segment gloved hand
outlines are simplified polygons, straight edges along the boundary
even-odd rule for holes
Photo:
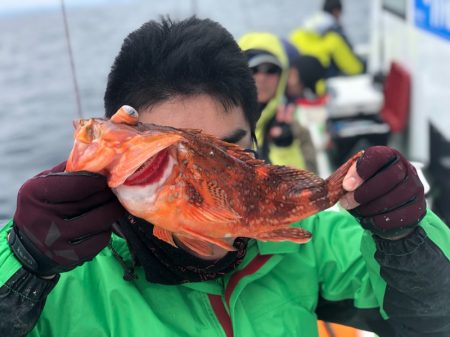
[[[287,106],[281,105],[279,106],[273,124],[271,125],[269,133],[272,140],[275,145],[281,147],[286,147],[291,145],[294,140],[294,138],[291,125],[294,119],[295,106],[292,104],[285,105]]]
[[[340,201],[341,205],[357,218],[363,227],[384,238],[397,239],[408,235],[426,214],[426,206],[423,186],[414,167],[396,150],[383,146],[375,146],[367,149],[362,157],[351,167],[344,180],[343,185],[344,189],[348,191]]]
[[[48,276],[70,270],[93,258],[108,244],[111,234],[113,223],[122,216],[127,214],[107,185],[105,176],[86,172],[64,173],[65,161],[54,168],[43,172],[25,182],[18,193],[17,208],[13,218],[14,225],[9,235],[9,243],[15,255],[25,268],[40,276]]]

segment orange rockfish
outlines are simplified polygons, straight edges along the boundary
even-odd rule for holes
[[[209,242],[228,250],[235,250],[227,239],[235,237],[246,237],[266,241],[292,241],[298,243],[306,243],[312,234],[302,228],[290,227],[290,224],[334,205],[344,193],[342,181],[349,168],[362,154],[356,155],[325,180],[307,171],[267,164],[257,159],[237,145],[228,143],[196,130],[138,123],[138,112],[129,106],[123,106],[109,119],[94,118],[78,120],[74,124],[76,129],[74,146],[67,162],[66,171],[88,171],[106,175],[109,185],[125,208],[133,215],[144,219],[154,225],[153,233],[157,237],[175,246],[172,233],[188,247],[200,255],[209,255]]]

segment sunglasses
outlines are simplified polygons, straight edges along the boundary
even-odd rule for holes
[[[257,66],[253,67],[250,68],[253,74],[261,73],[274,75],[275,74],[281,74],[281,68],[273,64],[268,63],[264,63]]]

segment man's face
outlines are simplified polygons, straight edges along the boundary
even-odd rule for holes
[[[139,121],[143,123],[151,123],[179,128],[187,128],[200,129],[207,133],[215,136],[230,143],[235,143],[244,148],[252,148],[252,143],[251,134],[249,125],[245,118],[244,113],[241,107],[233,107],[226,111],[220,102],[208,95],[203,94],[194,96],[179,96],[146,109],[139,111]]]
[[[270,63],[263,63],[251,68],[255,82],[257,90],[257,97],[258,103],[266,103],[274,97],[276,93],[280,77],[281,72],[281,68],[277,66]]]

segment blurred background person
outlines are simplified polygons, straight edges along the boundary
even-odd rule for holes
[[[323,5],[322,11],[315,14],[305,21],[304,25],[294,30],[290,35],[290,40],[299,50],[301,54],[316,56],[320,60],[327,71],[325,76],[330,77],[344,75],[355,75],[365,72],[365,64],[354,51],[352,46],[347,37],[341,24],[341,18],[343,11],[343,6],[341,0],[326,0]]]
[[[288,101],[295,102],[300,99],[304,99],[312,101],[322,97],[326,94],[326,90],[325,75],[326,71],[322,64],[316,57],[309,55],[301,55],[294,59],[289,68],[286,89],[286,96]]]
[[[325,75],[325,69],[317,57],[309,55],[301,55],[298,49],[286,38],[280,37],[283,46],[288,59],[288,73],[285,94],[287,101],[295,103],[296,100],[300,98],[305,98],[311,100],[315,99],[324,95],[326,90]]]
[[[261,159],[267,160],[275,164],[285,165],[317,172],[317,167],[314,148],[308,131],[295,120],[295,105],[286,103],[285,94],[289,63],[287,54],[280,39],[273,33],[247,33],[240,38],[239,45],[247,55],[249,67],[251,68],[257,89],[257,98],[261,113],[256,129],[256,135],[258,142],[258,151]]]

